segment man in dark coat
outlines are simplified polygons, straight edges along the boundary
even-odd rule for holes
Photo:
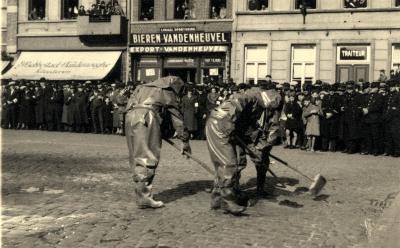
[[[399,87],[400,81],[393,81],[395,80],[389,82],[390,91],[387,98],[387,101],[383,115],[383,118],[385,130],[385,155],[389,156],[398,157],[400,156],[400,100],[400,96]]]
[[[367,145],[367,152],[375,156],[379,155],[382,151],[382,137],[383,131],[381,123],[382,119],[382,114],[384,106],[384,97],[378,93],[379,86],[379,82],[372,82],[371,85],[371,89],[368,98],[367,106],[364,108],[362,108],[363,114],[365,117],[364,122],[365,120],[365,126],[368,133],[366,141]]]
[[[198,90],[197,100],[198,106],[196,116],[198,127],[197,137],[196,138],[201,140],[205,140],[205,134],[204,130],[206,121],[207,113],[207,94],[203,86],[200,86]]]
[[[133,179],[135,186],[136,202],[139,208],[158,208],[164,206],[163,202],[154,200],[152,196],[152,184],[160,158],[160,154],[162,138],[170,138],[175,132],[178,138],[182,140],[182,151],[190,152],[189,137],[187,130],[184,128],[183,117],[178,104],[184,86],[184,82],[178,77],[172,76],[168,76],[147,84],[139,85],[130,98],[126,107],[125,130],[129,153],[129,163],[133,172]]]
[[[64,100],[63,96],[63,92],[61,91],[57,85],[53,85],[49,87],[52,91],[52,94],[50,98],[48,103],[47,114],[47,127],[49,131],[61,131],[61,127],[62,109]]]
[[[187,129],[189,133],[191,138],[194,138],[194,135],[197,130],[198,126],[196,117],[196,113],[198,108],[197,96],[196,98],[193,94],[193,90],[189,87],[187,94],[182,99],[181,105],[184,121],[185,128]]]
[[[16,82],[10,82],[9,85],[9,89],[8,93],[5,98],[6,102],[7,120],[6,119],[7,126],[11,127],[13,129],[17,128],[18,122],[18,114],[19,98],[19,94],[15,86]]]
[[[268,168],[269,162],[268,155],[273,143],[277,137],[279,126],[278,117],[274,115],[276,108],[280,105],[281,97],[277,91],[272,89],[267,89],[253,88],[241,93],[235,94],[229,99],[225,101],[211,112],[206,125],[206,134],[208,147],[213,164],[215,168],[215,179],[211,202],[212,209],[222,209],[233,214],[238,214],[245,211],[245,207],[238,205],[237,200],[240,194],[239,181],[241,170],[244,169],[244,163],[238,160],[237,141],[235,137],[239,137],[250,146],[259,159],[256,163],[257,175],[258,181],[265,180],[265,174]],[[260,127],[258,121],[264,113],[264,119],[263,123],[267,124],[262,135],[259,135]],[[263,182],[257,182],[258,186],[263,187]]]
[[[352,154],[356,153],[358,148],[358,142],[360,138],[360,117],[363,115],[359,107],[360,105],[356,98],[357,94],[354,90],[354,82],[350,82],[346,84],[346,93],[344,101],[344,105],[342,108],[344,115],[344,130],[345,148],[344,152]]]
[[[100,133],[98,132],[104,133],[104,113],[103,115],[104,100],[103,102],[104,97],[96,88],[93,92],[93,94],[90,98],[91,104],[90,108],[92,124],[93,126],[93,132],[96,133]]]
[[[43,91],[43,99],[42,97],[43,105],[43,110],[44,118],[43,116],[44,121],[43,125],[42,130],[46,130],[50,127],[48,127],[50,121],[50,116],[48,115],[51,102],[51,99],[53,95],[53,90],[49,83],[45,78],[41,78],[39,82]]]
[[[332,85],[327,87],[328,93],[322,100],[322,104],[321,106],[323,114],[323,125],[321,125],[322,146],[322,150],[336,151],[336,143],[338,135],[338,115],[340,110],[339,101],[339,97],[334,93],[337,89],[337,85]]]

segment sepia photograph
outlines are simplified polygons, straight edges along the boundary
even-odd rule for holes
[[[400,248],[400,0],[1,0],[1,15],[0,142],[1,220],[0,247],[9,248],[247,248]]]

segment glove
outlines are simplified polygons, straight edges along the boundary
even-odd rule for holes
[[[182,141],[181,150],[181,154],[183,155],[186,153],[184,152],[191,154],[191,149],[190,145],[188,141]],[[187,159],[188,158],[190,157],[186,155]]]

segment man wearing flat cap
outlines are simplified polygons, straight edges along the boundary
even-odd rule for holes
[[[388,156],[399,157],[400,155],[400,97],[399,86],[400,80],[392,80],[389,82],[389,91],[385,107],[383,114],[383,119],[385,131],[384,143],[385,147],[385,153],[384,155]]]
[[[343,113],[343,134],[345,142],[345,148],[343,152],[347,153],[352,154],[356,153],[358,149],[358,144],[360,137],[360,117],[363,115],[359,108],[361,104],[357,101],[355,89],[353,80],[346,83],[346,92],[343,106],[340,108]]]
[[[367,106],[361,109],[364,117],[365,126],[367,133],[366,140],[366,151],[362,154],[372,154],[376,156],[382,153],[382,143],[383,129],[381,124],[382,118],[382,113],[384,109],[384,97],[378,93],[379,87],[379,82],[372,82],[370,92],[368,96]]]

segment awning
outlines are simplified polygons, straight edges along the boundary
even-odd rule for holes
[[[96,51],[97,52],[22,52],[14,66],[3,76],[3,78],[17,80],[21,79],[38,80],[41,78],[45,78],[49,80],[101,80],[110,72],[118,60],[121,54],[121,51],[104,51],[100,52]]]

